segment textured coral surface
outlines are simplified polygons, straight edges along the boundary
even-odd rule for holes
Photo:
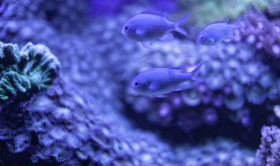
[[[262,136],[261,141],[261,143],[258,150],[257,151],[257,156],[259,161],[258,161],[260,165],[273,166],[279,165],[280,163],[280,158],[279,160],[280,154],[279,150],[280,150],[279,146],[280,136],[280,129],[276,126],[272,125],[274,126],[264,126],[261,131]]]
[[[0,68],[1,72],[0,89],[0,101],[10,101],[14,99],[19,96],[24,97],[21,95],[25,94],[26,96],[30,93],[45,89],[51,85],[54,79],[58,75],[58,71],[60,67],[60,63],[57,58],[53,55],[47,47],[43,45],[34,45],[30,42],[19,51],[18,44],[8,44],[0,43],[0,51],[1,49],[0,58]]]
[[[279,165],[279,141],[278,137],[280,94],[278,52],[279,43],[277,11],[269,1],[254,1],[260,10],[244,14],[240,22],[241,28],[234,33],[234,40],[228,43],[222,43],[213,47],[201,46],[195,43],[193,39],[201,27],[213,21],[217,21],[229,16],[233,19],[247,11],[253,1],[249,0],[236,4],[234,10],[228,10],[230,4],[217,0],[204,2],[179,0],[175,1],[160,1],[156,0],[136,2],[129,0],[112,1],[82,0],[2,0],[0,4],[0,87],[0,165],[46,165],[157,166],[227,166]],[[175,40],[170,42],[156,41],[151,48],[147,49],[135,42],[124,37],[121,33],[121,28],[127,19],[146,9],[168,10],[171,20],[175,20],[191,11],[195,13],[185,25],[192,37],[186,38],[175,32]],[[193,81],[189,84],[191,88],[184,91],[170,93],[164,99],[138,95],[129,88],[130,81],[140,72],[153,67],[175,67],[187,65],[190,70],[204,60],[208,61],[201,69],[198,75],[202,82]],[[275,125],[271,127],[261,127],[264,125]],[[221,11],[214,4],[219,4]],[[275,6],[280,2],[274,1]]]

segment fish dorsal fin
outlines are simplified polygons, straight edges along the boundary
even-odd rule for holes
[[[229,18],[225,20],[222,22],[228,23],[230,19]]]
[[[199,77],[198,79],[197,76],[197,75],[202,65],[206,63],[208,61],[204,61],[202,62],[198,65],[195,67],[191,67],[194,68],[190,71],[188,70],[192,69],[190,67],[186,65],[178,67],[173,68],[171,69],[175,69],[181,71],[183,73],[189,74],[189,76],[192,80],[196,81],[200,81]]]
[[[238,18],[232,23],[235,25],[239,25],[239,24],[241,17],[242,16],[238,16]]]
[[[188,72],[187,69],[187,65],[182,65],[184,66],[174,67],[172,69],[180,70],[179,71],[183,73],[187,73]]]
[[[142,12],[138,14],[150,14],[160,16],[166,18],[168,20],[169,20],[169,16],[168,16],[167,12],[162,12],[164,13],[161,12],[149,10],[144,10],[146,11],[142,11]]]
[[[144,29],[138,28],[137,28],[135,32],[137,35],[141,36],[145,36],[145,32],[146,33]]]
[[[216,21],[209,24],[211,24],[224,23],[228,23],[230,19],[227,19],[223,21]]]
[[[172,33],[167,33],[159,39],[162,41],[170,41],[174,40],[174,37]]]
[[[159,89],[159,82],[155,81],[152,81],[149,86],[148,88],[153,91],[155,91]]]
[[[241,16],[240,16],[233,22],[234,28],[235,29],[243,28],[245,27],[240,25]]]

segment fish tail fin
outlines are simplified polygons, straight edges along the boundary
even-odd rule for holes
[[[192,13],[190,13],[186,15],[177,21],[175,23],[175,31],[176,31],[188,37],[189,37],[189,36],[186,30],[182,28],[182,25],[186,22],[188,18],[191,14]]]
[[[201,79],[197,76],[199,72],[201,67],[203,67],[201,66],[207,62],[208,61],[204,61],[200,63],[195,69],[190,72],[191,79],[194,81],[204,81]]]

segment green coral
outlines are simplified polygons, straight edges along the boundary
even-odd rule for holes
[[[0,72],[1,70],[0,79],[0,101],[4,101],[14,99],[17,95],[22,94],[26,94],[29,92],[36,92],[47,88],[52,85],[53,80],[58,74],[60,67],[60,63],[58,60],[50,51],[46,46],[40,44],[36,45],[29,43],[25,46],[19,51],[18,44],[5,44],[0,41]]]
[[[250,6],[254,6],[256,9],[261,10],[265,10],[268,6],[270,4],[269,0],[229,0],[231,1],[223,0],[203,0],[199,1],[195,0],[190,1],[182,0],[180,2],[185,8],[189,8],[193,14],[191,19],[195,22],[198,28],[201,28],[210,23],[216,21],[220,21],[225,20],[229,18],[231,19],[235,19],[241,14],[249,10]]]

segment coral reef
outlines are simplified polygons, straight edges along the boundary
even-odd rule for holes
[[[1,20],[9,20],[13,19],[26,20],[32,21],[35,17],[49,22],[54,27],[59,31],[68,32],[78,31],[81,30],[81,27],[85,26],[86,22],[84,20],[88,17],[87,15],[88,11],[87,4],[85,0],[82,2],[78,0],[47,0],[49,1],[41,0],[9,0],[3,2],[0,12]],[[77,25],[77,22],[82,23]]]
[[[148,50],[142,50],[137,53],[135,51],[126,65],[127,67],[123,73],[123,78],[127,78],[127,85],[129,85],[131,79],[139,72],[149,68],[158,67],[171,67],[185,65],[189,65],[190,69],[204,60],[208,61],[201,69],[199,76],[204,81],[190,83],[191,88],[185,91],[168,94],[167,98],[161,99],[136,95],[129,87],[124,97],[126,102],[131,105],[132,109],[141,114],[145,114],[148,120],[166,126],[177,124],[187,131],[191,131],[204,124],[217,124],[219,120],[226,119],[234,123],[241,124],[241,126],[249,128],[253,126],[254,122],[262,117],[266,117],[272,113],[257,111],[258,110],[266,110],[273,106],[274,102],[279,101],[279,96],[277,84],[278,77],[270,68],[270,66],[263,63],[255,54],[253,49],[245,44],[230,44],[220,45],[214,48],[194,45],[192,42],[184,41],[176,41],[167,44],[161,43]]]
[[[117,87],[117,80],[112,80],[113,74],[118,73],[116,64],[120,62],[110,57],[133,50],[133,48],[127,48],[119,49],[119,52],[112,52],[116,46],[121,46],[123,40],[119,40],[116,36],[118,31],[119,20],[105,25],[106,29],[105,32],[102,24],[93,24],[85,34],[71,35],[60,34],[56,29],[52,28],[52,23],[39,19],[34,23],[27,24],[29,20],[19,21],[14,22],[19,28],[16,35],[3,35],[3,40],[8,41],[16,41],[20,43],[27,40],[39,42],[40,40],[51,47],[53,52],[58,56],[62,63],[62,71],[63,83],[57,83],[45,93],[33,97],[31,101],[23,103],[18,107],[9,106],[1,111],[1,148],[1,152],[0,159],[5,158],[4,164],[15,163],[23,161],[29,165],[33,163],[37,165],[44,164],[53,164],[58,163],[68,165],[79,165],[93,163],[99,165],[162,165],[166,163],[170,165],[176,165],[175,157],[170,147],[157,138],[152,134],[136,130],[131,128],[123,117],[119,115],[121,104],[119,96],[121,88]],[[43,29],[37,28],[36,32],[44,30],[42,34],[38,33],[36,37],[32,36],[28,39],[22,41],[22,36],[18,35],[22,28],[29,27],[39,27],[47,26]],[[11,161],[16,155],[5,156],[12,153],[24,156],[16,161]],[[10,123],[4,119],[13,121],[17,120],[17,123]],[[112,45],[107,43],[108,39],[112,41]],[[87,37],[92,35],[96,36],[93,38]],[[76,87],[84,87],[81,89]]]
[[[177,156],[179,160],[183,161],[183,165],[190,166],[209,166],[213,165],[222,166],[228,165],[226,166],[239,166],[244,165],[249,166],[253,166],[257,165],[254,152],[248,149],[243,148],[236,142],[222,138],[218,138],[214,140],[209,140],[206,142],[194,147],[191,145],[186,145],[182,147],[177,148],[176,151]]]
[[[24,20],[18,19],[7,19],[9,20],[4,19],[0,20],[0,40],[4,42],[15,43],[17,43],[20,47],[24,46],[27,42],[31,42],[35,44],[40,43],[40,44],[44,44],[49,47],[52,48],[56,46],[57,47],[58,47],[57,43],[59,43],[58,33],[56,29],[52,27],[49,23],[43,20],[37,19]],[[34,37],[34,34],[36,34],[36,37]]]
[[[134,130],[130,127],[128,122],[111,109],[102,109],[92,96],[76,87],[62,81],[58,81],[53,87],[48,89],[46,94],[34,96],[31,101],[23,103],[19,106],[11,106],[1,111],[1,119],[0,136],[1,140],[5,142],[10,153],[23,153],[30,158],[29,163],[31,164],[62,163],[66,164],[70,162],[85,163],[90,163],[102,165],[161,165],[165,164],[172,165],[175,159],[169,146],[160,142],[154,135],[140,131]],[[1,148],[1,154],[5,154],[5,148]],[[8,156],[6,156],[7,159],[3,162],[9,161]],[[19,158],[17,162],[24,160]]]
[[[272,125],[274,126],[264,126],[261,130],[262,137],[261,139],[261,143],[258,150],[257,149],[257,154],[256,154],[259,161],[259,165],[264,166],[262,165],[269,166],[275,166],[280,165],[280,141],[280,129],[276,126]]]
[[[27,165],[45,165],[49,164],[80,165],[88,165],[92,164],[103,165],[168,165],[172,166],[183,165],[204,165],[212,161],[219,165],[237,163],[244,165],[254,163],[253,152],[245,149],[239,149],[236,143],[222,139],[217,139],[213,144],[213,141],[198,146],[188,145],[179,146],[173,150],[169,145],[164,143],[153,134],[132,128],[130,123],[116,112],[114,110],[102,108],[89,93],[79,89],[75,86],[60,80],[52,87],[48,89],[46,93],[35,96],[28,102],[25,102],[18,106],[11,105],[1,111],[0,140],[1,149],[0,158],[3,159],[3,165],[24,163]],[[17,160],[13,161],[17,154]]]
[[[205,139],[221,135],[232,136],[238,141],[246,139],[247,146],[254,146],[259,143],[257,139],[260,126],[275,123],[278,110],[279,94],[279,75],[273,71],[271,66],[258,57],[269,51],[257,52],[251,47],[240,41],[247,41],[246,33],[242,34],[240,29],[238,43],[222,44],[216,47],[200,47],[191,41],[178,39],[168,43],[155,43],[151,49],[144,49],[136,43],[125,39],[120,32],[121,25],[131,16],[147,8],[144,4],[148,5],[153,4],[157,9],[170,7],[170,12],[179,5],[175,1],[169,6],[162,5],[155,0],[144,3],[122,7],[128,0],[119,1],[108,10],[93,11],[94,16],[106,13],[114,17],[97,17],[91,20],[87,14],[89,3],[98,1],[58,0],[45,1],[41,0],[7,0],[0,6],[0,41],[18,43],[20,47],[24,46],[20,52],[14,44],[2,44],[0,61],[5,62],[0,68],[4,68],[6,73],[0,75],[3,79],[11,75],[7,72],[12,69],[12,87],[17,90],[9,89],[8,97],[30,95],[34,91],[45,89],[53,83],[54,85],[45,91],[33,95],[29,101],[21,101],[14,105],[8,104],[0,109],[0,164],[5,165],[69,165],[168,165],[257,165],[252,150],[246,149],[242,144],[224,139],[215,139],[201,144]],[[185,91],[172,93],[163,99],[140,96],[132,92],[128,87],[131,79],[141,71],[154,67],[174,67],[188,64],[190,69],[204,60],[208,61],[198,74],[203,82],[190,82],[192,88]],[[194,25],[203,26],[213,21],[236,17],[247,8],[251,0],[238,3],[234,13],[227,11],[223,16],[212,4],[221,1],[207,2],[195,6],[193,1],[184,11],[191,8],[199,13],[209,12],[206,20],[194,16]],[[184,135],[182,143],[178,143],[174,135],[178,128],[184,129],[177,131]],[[53,82],[60,65],[52,53],[61,61],[61,77]],[[166,130],[171,130],[168,136],[172,135],[173,143],[164,136]],[[263,161],[270,157],[258,155]],[[98,2],[101,6],[106,7],[106,2]],[[260,6],[262,10],[266,4],[262,1]],[[121,8],[124,14],[116,15]],[[221,6],[228,6],[227,2],[222,2]],[[25,44],[30,41],[39,45]],[[272,25],[272,21],[267,19],[267,24]],[[260,38],[262,32],[255,32]],[[149,126],[141,128],[141,123]],[[206,9],[203,5],[212,7]],[[276,31],[279,25],[275,24]],[[50,48],[51,53],[44,45]]]
[[[110,85],[104,84],[113,78],[115,74],[119,73],[118,65],[124,58],[119,59],[119,55],[126,55],[134,49],[136,45],[132,45],[128,47],[122,47],[124,38],[120,38],[120,33],[119,28],[122,24],[122,22],[126,19],[123,17],[106,22],[97,18],[89,23],[82,24],[87,18],[80,18],[76,25],[83,25],[83,28],[72,26],[72,24],[62,17],[57,17],[64,25],[66,20],[73,29],[79,29],[80,31],[74,31],[70,35],[67,30],[61,30],[54,26],[52,20],[49,20],[35,12],[30,14],[31,19],[24,17],[6,17],[12,19],[6,20],[0,20],[0,27],[1,31],[0,40],[9,42],[18,43],[21,45],[29,41],[36,43],[42,43],[49,47],[58,58],[62,64],[62,74],[66,81],[69,81],[83,87],[83,89],[87,90],[101,102],[107,102],[106,106],[120,107],[121,103],[118,96],[121,94],[121,90],[118,86],[119,83],[117,79],[110,81]],[[43,13],[46,7],[42,9]],[[119,49],[114,49],[119,46]],[[33,35],[34,32],[36,36]]]
[[[14,99],[19,96],[26,95],[30,93],[45,89],[50,86],[58,74],[60,67],[60,63],[56,57],[52,54],[48,48],[43,45],[34,45],[31,43],[29,43],[20,50],[16,44],[5,44],[0,41],[0,69],[1,73],[0,88],[0,100],[1,102]]]
[[[266,52],[265,53],[265,55],[270,55],[276,57],[274,58],[279,58],[280,56],[280,42],[279,35],[277,35],[280,31],[280,20],[278,19],[270,20],[262,13],[256,11],[253,11],[246,13],[240,23],[241,27],[238,31],[237,29],[234,38],[236,42],[244,41],[249,44],[254,46],[257,50]]]
[[[276,18],[280,16],[280,7],[279,9],[280,5],[280,1],[278,0],[267,0],[268,4],[267,8],[266,8],[265,12],[268,16],[272,18]]]

